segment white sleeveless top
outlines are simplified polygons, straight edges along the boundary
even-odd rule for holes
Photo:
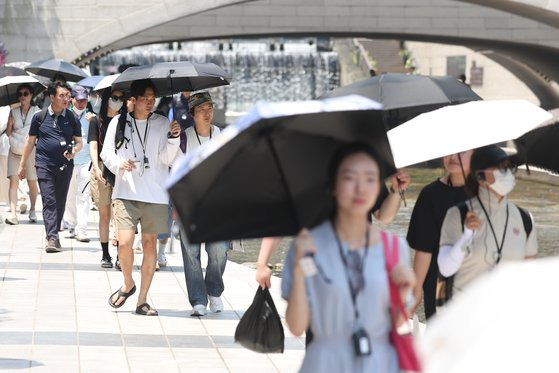
[[[22,116],[21,108],[15,108],[11,110],[11,114],[14,119],[13,131],[9,139],[10,145],[10,150],[14,153],[20,155],[22,154],[25,143],[26,138],[29,132],[29,128],[34,114],[41,110],[36,106],[31,106],[25,116]]]

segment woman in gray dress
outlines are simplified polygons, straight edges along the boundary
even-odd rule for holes
[[[286,321],[291,332],[298,336],[310,328],[314,338],[308,345],[301,372],[399,372],[396,352],[389,340],[389,333],[392,327],[388,279],[386,271],[380,229],[370,223],[368,218],[379,193],[381,180],[384,180],[381,167],[374,152],[365,144],[352,144],[340,150],[333,158],[330,169],[329,186],[336,204],[331,219],[310,230],[303,229],[296,238],[287,256],[282,279],[282,295],[288,302]],[[409,249],[404,240],[399,239],[399,264],[395,266],[390,274],[392,281],[400,287],[401,296],[406,298],[414,284],[415,278],[409,264]]]

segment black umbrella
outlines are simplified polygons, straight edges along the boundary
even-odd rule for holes
[[[22,69],[16,67],[10,66],[2,66],[4,67],[0,67],[0,78],[6,77],[9,76],[28,76],[28,74]]]
[[[554,173],[559,174],[559,158],[557,149],[559,142],[559,122],[537,128],[531,131],[514,141],[518,151],[518,158],[517,162],[520,164],[526,164],[529,166],[533,166],[547,170]]]
[[[391,152],[382,120],[380,105],[360,96],[350,96],[331,100],[270,104],[260,103],[247,115],[225,129],[219,137],[188,155],[172,172],[169,191],[189,240],[193,242],[209,242],[223,240],[272,236],[294,235],[303,227],[312,227],[328,218],[332,205],[332,196],[326,190],[327,169],[331,158],[335,151],[345,144],[355,142],[367,142],[375,148],[389,174],[395,171]]]
[[[26,67],[25,66],[25,71],[38,75],[53,79],[57,75],[63,76],[67,81],[71,81],[73,82],[81,80],[89,76],[77,66],[61,60],[55,59],[47,59],[34,62]]]
[[[158,96],[166,96],[185,91],[195,91],[229,84],[230,78],[229,74],[224,70],[215,64],[211,63],[198,63],[187,61],[181,61],[179,62],[165,62],[152,65],[136,66],[126,69],[112,84],[114,90],[118,89],[124,92],[128,92],[133,82],[138,80],[149,79],[153,82],[156,88]],[[174,100],[171,100],[173,111],[175,114]]]
[[[417,115],[426,112],[448,105],[480,100],[482,99],[466,85],[454,77],[448,76],[431,76],[387,73],[345,86],[340,87],[324,94],[321,98],[338,97],[353,94],[361,95],[383,104],[384,108],[384,120],[389,130],[411,119]]]
[[[125,70],[113,83],[113,89],[117,89],[126,92],[128,92],[132,83],[137,80],[150,79],[156,87],[158,96],[165,96],[185,91],[193,91],[225,85],[228,85],[230,78],[228,73],[218,66],[212,63],[198,63],[187,61],[179,62],[167,62],[141,66],[131,67]]]
[[[23,84],[27,84],[32,87],[34,96],[42,91],[47,88],[36,79],[26,74],[26,75],[13,76],[9,76],[0,78],[0,106],[8,105],[13,104],[19,102],[17,93],[18,87]]]

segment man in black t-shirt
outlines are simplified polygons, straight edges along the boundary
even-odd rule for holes
[[[42,111],[36,113],[32,120],[20,163],[18,174],[21,179],[25,178],[25,166],[28,158],[34,146],[36,146],[35,164],[43,206],[43,218],[47,237],[46,253],[59,252],[61,247],[58,234],[65,208],[66,199],[73,168],[73,159],[76,153],[80,151],[82,146],[81,128],[77,119],[72,112],[67,109],[70,99],[70,88],[66,83],[54,82],[48,88],[47,93],[51,101],[46,113]]]

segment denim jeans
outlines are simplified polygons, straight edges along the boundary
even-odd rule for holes
[[[229,248],[226,242],[205,243],[205,248],[208,258],[205,279],[202,271],[200,259],[201,244],[191,244],[187,242],[186,234],[182,231],[181,234],[181,248],[186,282],[190,306],[203,305],[207,306],[208,300],[208,295],[218,297],[224,292],[224,286],[222,277],[224,272],[227,260],[227,252]]]

